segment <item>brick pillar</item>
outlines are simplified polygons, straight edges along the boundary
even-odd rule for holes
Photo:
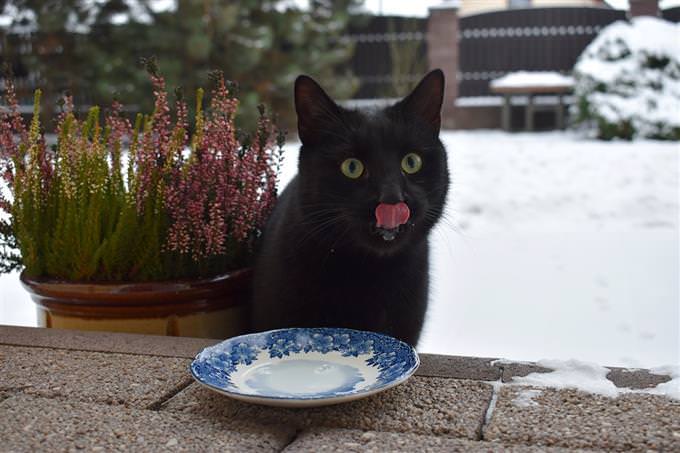
[[[628,14],[629,18],[640,16],[652,16],[657,17],[661,14],[659,14],[658,0],[629,0],[630,8]]]
[[[428,63],[430,69],[440,68],[444,72],[446,83],[442,112],[442,127],[447,128],[455,128],[455,101],[458,91],[457,75],[459,66],[458,35],[459,24],[458,17],[458,1],[445,1],[439,6],[430,8],[427,29]]]

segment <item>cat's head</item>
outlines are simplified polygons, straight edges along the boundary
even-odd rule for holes
[[[426,239],[428,232],[441,216],[449,183],[445,149],[439,139],[440,117],[444,88],[444,77],[441,70],[434,70],[426,75],[411,93],[393,106],[373,111],[348,110],[337,105],[314,80],[306,76],[299,76],[295,83],[295,104],[298,117],[298,132],[302,144],[299,161],[300,207],[310,234],[322,243],[339,250],[358,247],[379,255],[394,254],[414,243]]]

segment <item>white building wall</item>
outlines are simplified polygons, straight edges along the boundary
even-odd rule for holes
[[[510,8],[510,0],[461,0],[459,11],[459,15],[463,16]],[[596,0],[524,0],[532,7],[547,7],[570,6],[578,7],[579,6],[603,6],[603,2]]]

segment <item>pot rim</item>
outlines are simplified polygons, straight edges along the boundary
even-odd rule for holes
[[[94,286],[110,289],[111,291],[128,289],[138,291],[157,291],[162,288],[174,288],[168,291],[180,290],[189,287],[218,284],[230,280],[249,277],[253,270],[251,267],[246,267],[209,277],[192,279],[188,278],[168,280],[135,281],[73,281],[64,279],[45,277],[30,277],[26,275],[25,269],[21,271],[20,276],[21,283],[25,286],[29,285],[34,286],[39,286],[58,285],[64,288],[74,288]]]
[[[73,282],[46,278],[29,278],[22,271],[20,278],[22,285],[30,295],[36,305],[49,311],[93,316],[116,317],[128,317],[132,314],[152,313],[156,315],[164,315],[216,310],[240,305],[238,300],[232,296],[249,292],[252,273],[252,268],[244,268],[214,277],[192,280],[177,280],[148,282],[104,283]]]

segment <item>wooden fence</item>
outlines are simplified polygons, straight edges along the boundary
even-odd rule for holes
[[[379,98],[401,96],[418,82],[427,70],[427,46],[426,37],[427,19],[384,16],[360,17],[350,25],[346,36],[354,45],[354,53],[350,67],[360,83],[354,98],[359,99]]]
[[[480,96],[489,95],[489,81],[512,71],[520,70],[569,72],[582,51],[605,25],[626,18],[626,12],[612,9],[580,7],[565,8],[537,8],[504,10],[463,17],[459,21],[459,97]],[[427,70],[427,19],[384,16],[359,16],[352,21],[344,38],[354,43],[354,54],[349,64],[360,85],[353,97],[357,99],[370,99],[401,96],[411,88]],[[28,73],[16,56],[33,54],[29,36],[5,36],[0,42],[0,59],[10,57],[15,63],[14,69],[20,92],[31,94],[38,77]],[[680,7],[662,10],[662,18],[680,23]],[[14,52],[7,52],[10,47]]]
[[[676,23],[680,22],[680,7],[673,7],[675,8],[670,8],[662,10],[661,13],[661,17],[668,21]]]
[[[583,7],[576,8],[539,8],[504,10],[464,17],[460,18],[459,31],[459,97],[478,96],[489,95],[489,82],[507,73],[520,70],[570,72],[582,51],[590,43],[603,27],[615,21],[625,19],[625,12],[611,9]]]

